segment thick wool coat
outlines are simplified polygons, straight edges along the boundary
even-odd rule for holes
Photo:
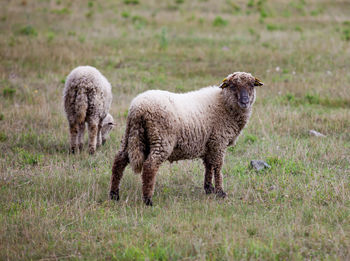
[[[100,133],[103,120],[108,114],[112,101],[112,97],[111,86],[107,79],[95,68],[90,66],[79,66],[72,71],[67,77],[63,94],[64,107],[70,128],[71,138],[71,149],[73,153],[76,149],[77,145],[82,146],[82,141],[86,122],[88,124],[89,132],[89,152],[93,154],[96,148],[96,143],[101,143],[101,135]]]

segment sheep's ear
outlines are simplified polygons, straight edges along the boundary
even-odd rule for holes
[[[229,86],[228,81],[228,80],[229,79],[225,78],[219,87],[223,89]]]
[[[257,78],[255,78],[254,86],[260,86],[265,85]]]

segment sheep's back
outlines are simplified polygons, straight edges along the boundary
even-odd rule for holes
[[[75,103],[82,99],[77,99],[78,95],[85,95],[88,97],[87,112],[87,116],[92,115],[96,115],[100,117],[104,117],[107,113],[111,106],[112,98],[111,86],[107,79],[95,68],[90,66],[79,66],[72,71],[67,77],[64,92],[65,108],[67,113],[73,114],[74,112],[73,108]]]
[[[212,118],[217,102],[218,96],[220,89],[211,87],[192,92],[183,94],[179,94],[163,91],[148,91],[139,95],[132,101],[129,112],[130,116],[141,115],[147,121],[147,125],[151,132],[157,132],[157,134],[162,135],[161,139],[166,139],[175,137],[173,150],[168,160],[173,161],[184,159],[190,159],[200,157],[205,153],[206,143],[212,131]]]

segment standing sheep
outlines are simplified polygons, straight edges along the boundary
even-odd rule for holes
[[[252,107],[255,100],[255,86],[262,86],[262,82],[248,73],[242,72],[235,72],[227,77],[220,86],[221,89],[216,86],[204,88],[197,91],[181,94],[158,90],[148,91],[137,96],[131,103],[128,116],[126,129],[120,149],[115,158],[112,173],[110,191],[110,199],[119,200],[119,186],[125,167],[130,163],[134,172],[139,174],[142,170],[143,194],[143,199],[146,205],[152,205],[152,196],[154,191],[155,177],[161,163],[167,160],[171,162],[179,160],[201,158],[205,166],[204,190],[207,194],[214,193],[223,198],[227,196],[223,189],[221,170],[227,146],[233,145],[250,118]],[[213,175],[215,179],[215,189],[212,183]]]
[[[89,140],[89,153],[92,154],[96,151],[96,145],[99,146],[107,140],[110,131],[113,127],[114,123],[113,117],[108,113],[111,105],[112,99],[111,85],[108,81],[96,68],[89,66],[80,66],[71,71],[71,72],[67,77],[63,95],[65,112],[69,123],[71,142],[71,152],[75,153],[78,148],[82,151],[85,126],[85,122],[88,124]]]

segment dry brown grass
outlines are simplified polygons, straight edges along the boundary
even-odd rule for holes
[[[255,259],[262,260],[335,259],[346,260],[350,258],[350,133],[350,80],[349,69],[350,6],[344,1],[307,1],[297,0],[245,1],[141,1],[137,4],[128,4],[124,1],[21,1],[0,2],[0,260],[35,259],[51,260],[58,259],[169,260],[212,260]],[[202,186],[204,176],[201,161],[190,161],[164,165],[158,175],[153,208],[144,207],[141,198],[141,180],[127,168],[121,187],[121,201],[116,204],[107,198],[112,161],[123,134],[128,106],[134,96],[147,89],[162,89],[183,92],[218,83],[231,71],[249,71],[263,80],[265,87],[259,90],[252,118],[235,148],[228,151],[223,172],[228,199],[223,201],[205,195]],[[69,154],[68,130],[61,99],[65,76],[76,66],[85,64],[96,66],[113,84],[114,99],[111,111],[118,124],[107,144],[92,157],[85,152],[74,157]],[[250,159],[264,159],[272,165],[271,170],[258,173],[248,168]],[[326,138],[319,139],[308,135],[310,128],[326,134]]]

